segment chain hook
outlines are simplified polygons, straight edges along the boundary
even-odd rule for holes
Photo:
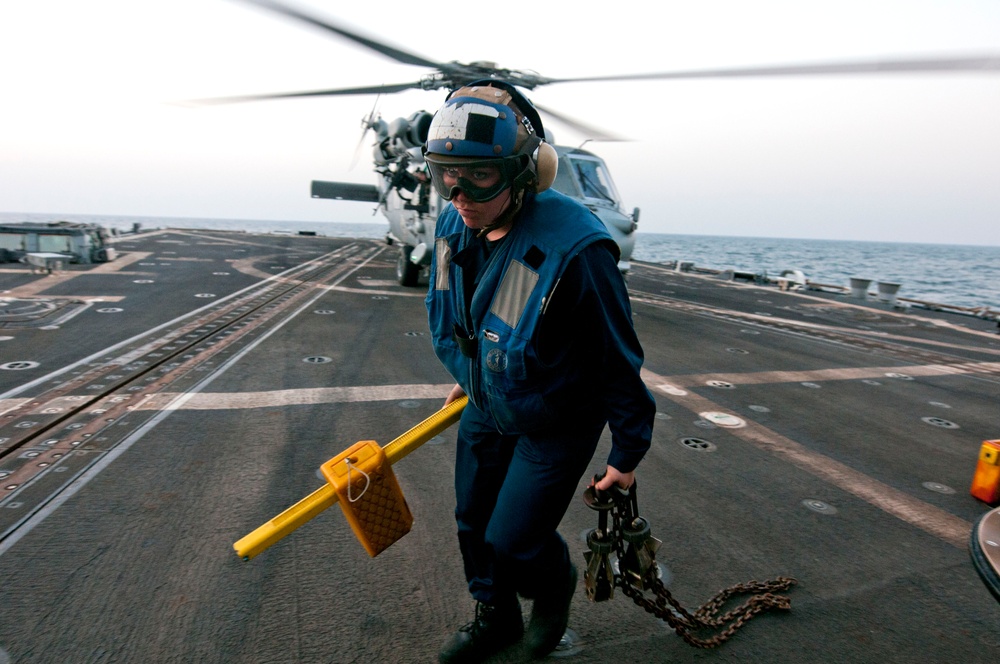
[[[639,590],[651,589],[661,579],[661,573],[655,559],[655,555],[662,543],[659,539],[652,537],[649,524],[644,518],[636,516],[630,523],[622,527],[622,537],[625,542],[624,552],[619,563],[623,580]]]
[[[607,491],[599,491],[593,485],[584,492],[584,502],[599,514],[599,527],[588,532],[587,541],[585,584],[588,598],[594,602],[612,599],[616,585],[639,606],[668,624],[690,645],[700,648],[711,648],[722,644],[750,619],[761,612],[772,609],[790,609],[790,598],[774,592],[788,590],[797,581],[789,577],[778,577],[770,581],[737,584],[721,591],[692,613],[683,607],[664,586],[655,555],[663,542],[651,536],[649,522],[638,514],[636,486],[634,482],[628,491],[615,487]],[[752,595],[744,604],[720,616],[724,604],[739,593]],[[694,632],[708,629],[720,631],[710,638],[698,638]],[[610,559],[613,551],[617,555],[618,570]],[[655,601],[643,593],[648,590],[655,596]],[[608,527],[608,515],[612,516],[612,526]],[[602,479],[600,475],[594,478],[594,484]]]

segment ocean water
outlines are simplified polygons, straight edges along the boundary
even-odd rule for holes
[[[677,260],[693,262],[698,267],[778,276],[785,270],[800,270],[813,283],[849,287],[849,277],[871,278],[873,291],[877,280],[901,284],[898,297],[969,308],[987,307],[1000,312],[1000,247],[932,244],[659,234],[639,232],[633,259],[656,263],[672,263]],[[306,231],[333,237],[383,238],[388,224],[380,220],[364,223],[311,222],[117,216],[0,213],[0,222],[65,220],[100,224],[121,231],[130,231],[137,222],[144,229],[173,227],[278,233]]]
[[[1000,247],[934,244],[683,235],[639,233],[632,258],[655,263],[690,261],[697,266],[724,270],[729,269],[776,277],[786,270],[801,270],[811,283],[848,287],[850,277],[871,278],[873,291],[876,281],[900,283],[899,297],[970,308],[987,307],[1000,311]]]

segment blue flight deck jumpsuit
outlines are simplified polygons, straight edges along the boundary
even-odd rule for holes
[[[656,404],[638,376],[643,353],[633,328],[627,292],[617,265],[618,248],[599,219],[581,205],[556,191],[528,194],[507,236],[494,243],[478,237],[450,206],[437,219],[435,253],[426,303],[435,352],[469,398],[458,429],[456,479],[458,537],[470,590],[476,601],[500,605],[520,595],[531,598],[567,578],[570,554],[557,529],[592,458],[605,424],[610,424],[613,446],[607,463],[625,473],[634,469],[649,447]]]

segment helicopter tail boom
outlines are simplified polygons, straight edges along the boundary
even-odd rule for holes
[[[317,198],[371,202],[380,202],[381,198],[379,191],[374,185],[323,181],[314,180],[311,184],[311,198]]]

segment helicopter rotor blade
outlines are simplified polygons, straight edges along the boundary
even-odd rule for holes
[[[618,142],[630,140],[610,133],[606,131],[588,124],[546,107],[533,103],[533,104],[538,111],[554,118],[563,124],[568,126],[589,139],[594,141],[611,142]]]
[[[441,68],[445,64],[436,62],[419,55],[376,40],[342,26],[306,13],[282,3],[271,0],[241,0],[245,2],[279,13],[348,39],[399,62],[405,64],[437,68]]]
[[[544,78],[540,84],[579,82],[643,80],[723,78],[844,74],[929,73],[980,72],[985,73],[1000,72],[1000,56],[981,56],[910,59],[886,59],[804,64],[678,71],[639,74],[565,78]]]
[[[216,105],[278,99],[329,96],[341,96],[375,94],[392,93],[413,89],[422,89],[421,81],[407,83],[332,89],[279,93],[271,93],[191,100],[183,103],[183,105],[195,106]]]

